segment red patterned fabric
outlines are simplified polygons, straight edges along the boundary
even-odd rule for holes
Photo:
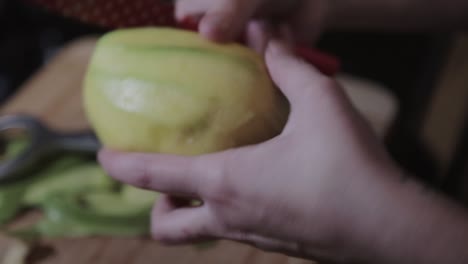
[[[172,1],[165,0],[27,0],[33,3],[38,4],[52,11],[59,13],[64,16],[76,19],[86,23],[97,25],[104,27],[114,28],[144,26],[158,25],[159,26],[171,26],[176,25],[173,16],[173,5]]]

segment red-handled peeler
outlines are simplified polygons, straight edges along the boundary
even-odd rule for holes
[[[32,3],[37,4],[67,17],[77,19],[85,23],[92,24],[111,29],[116,28],[146,26],[165,26],[176,27],[191,30],[198,30],[198,24],[192,20],[188,19],[183,22],[179,23],[174,19],[174,7],[173,0],[85,0],[81,1],[71,0],[23,0]],[[340,61],[335,57],[315,49],[304,46],[296,46],[296,53],[314,66],[323,73],[330,76],[336,74],[340,69]]]

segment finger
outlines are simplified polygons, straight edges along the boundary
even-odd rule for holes
[[[99,160],[101,164],[110,176],[120,181],[140,188],[154,190],[159,192],[182,195],[192,197],[200,197],[203,193],[203,187],[210,183],[210,177],[215,177],[218,172],[218,164],[215,159],[199,157],[182,157],[167,155],[151,154],[129,153],[124,153],[107,150],[102,150],[99,154]]]
[[[327,89],[334,89],[333,82],[326,76],[320,73],[316,68],[295,56],[291,49],[283,42],[276,40],[271,40],[268,46],[266,54],[266,62],[272,79],[291,103],[291,119],[299,115],[305,116],[309,115],[311,104],[324,94],[323,91]]]
[[[254,50],[263,57],[265,53],[268,43],[272,36],[271,26],[265,21],[253,21],[248,23],[247,28],[246,37],[247,35],[246,41],[248,46]]]
[[[210,0],[179,0],[175,1],[175,16],[178,21],[182,21],[188,17],[198,17],[206,13],[207,11],[210,7],[212,1]]]
[[[199,29],[200,33],[206,37],[214,41],[226,42],[233,41],[241,35],[245,29],[247,22],[254,12],[256,7],[256,5],[251,2],[253,0],[240,0],[236,1],[224,0],[219,0],[208,9],[200,22]]]
[[[154,239],[166,244],[170,244],[170,245],[191,243],[212,240],[214,236],[215,219],[212,215],[208,208],[203,206],[199,207],[178,207],[180,206],[174,197],[163,195],[158,201],[152,212],[152,220],[151,233]]]

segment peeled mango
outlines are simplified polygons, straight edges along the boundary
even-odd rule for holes
[[[105,35],[99,40],[89,65],[84,84],[84,102],[87,115],[98,137],[105,146],[115,150],[141,152],[153,152],[186,155],[195,155],[225,150],[231,148],[263,142],[277,135],[282,131],[289,113],[289,107],[284,97],[274,85],[262,58],[252,50],[239,44],[222,44],[211,42],[194,32],[170,28],[149,27],[117,30]]]

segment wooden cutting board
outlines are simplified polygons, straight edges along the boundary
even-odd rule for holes
[[[54,264],[81,264],[85,263],[142,264],[150,263],[167,264],[189,263],[194,264],[220,263],[227,264],[244,264],[251,263],[280,264],[287,263],[291,264],[314,263],[278,254],[265,253],[250,246],[224,241],[212,248],[202,249],[191,246],[175,247],[165,247],[153,241],[138,239],[89,238],[85,239],[62,239],[45,241],[44,248],[38,252],[39,254],[33,263]],[[1,115],[23,113],[38,117],[53,128],[65,131],[72,131],[89,128],[82,106],[81,87],[87,64],[95,44],[95,38],[85,38],[74,42],[64,48],[43,68],[28,81],[13,98],[3,105],[0,111]],[[8,247],[8,243],[0,243],[0,254]]]

